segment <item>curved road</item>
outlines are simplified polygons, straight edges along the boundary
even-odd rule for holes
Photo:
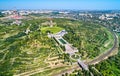
[[[116,50],[117,46],[118,48],[117,43],[118,42],[117,35],[114,33],[113,32],[114,38],[114,43],[113,47],[103,54],[97,58],[96,58],[93,60],[87,63],[88,65],[95,64],[96,64],[103,60],[107,58],[111,55],[114,50]]]

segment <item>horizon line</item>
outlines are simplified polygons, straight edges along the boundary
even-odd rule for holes
[[[107,10],[118,10],[119,12],[120,9],[40,9],[42,8],[38,9],[26,9],[28,8],[24,9],[21,8],[19,9],[19,8],[15,10],[85,10],[91,11],[94,10],[92,11],[96,10],[100,11],[99,10],[101,11],[104,10],[102,11]],[[0,9],[1,10],[13,10],[15,9]]]

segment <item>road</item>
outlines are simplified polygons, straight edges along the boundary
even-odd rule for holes
[[[74,66],[71,68],[67,70],[64,70],[59,73],[52,75],[53,76],[62,76],[62,74],[68,73],[69,74],[73,72],[75,70],[80,69],[79,66],[79,64],[78,66],[76,62],[76,66]]]

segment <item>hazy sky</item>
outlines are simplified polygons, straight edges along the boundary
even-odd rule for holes
[[[92,10],[107,10],[116,9],[120,9],[120,0],[0,0],[0,9],[14,9],[16,6],[16,9],[74,9],[89,10],[87,9]]]

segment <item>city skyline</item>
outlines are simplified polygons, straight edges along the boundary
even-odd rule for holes
[[[1,0],[0,3],[0,9],[15,9],[13,8],[20,9],[70,9],[85,10],[117,10],[115,9],[120,10],[120,4],[119,6],[120,1],[118,0],[35,0],[37,1],[31,0],[24,0],[26,1],[18,0]]]

